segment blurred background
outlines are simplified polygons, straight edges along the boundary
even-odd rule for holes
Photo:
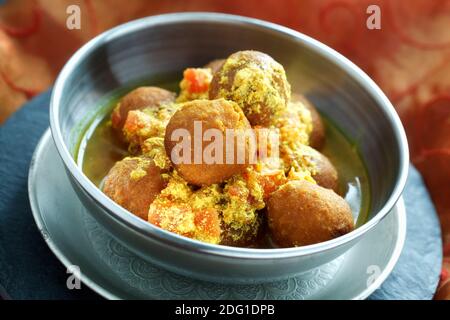
[[[440,217],[445,255],[437,297],[450,299],[450,63],[450,0],[242,0],[126,0],[0,0],[0,125],[27,101],[50,87],[61,68],[71,55],[88,40],[107,29],[133,19],[162,13],[188,11],[206,11],[221,12],[253,17],[277,23],[298,30],[327,44],[346,56],[367,72],[384,91],[397,109],[406,129],[410,145],[412,162],[422,173]],[[69,30],[66,24],[68,16],[67,9],[69,5],[78,5],[81,13],[80,29]],[[379,28],[369,29],[367,23],[373,12],[367,9],[375,4],[380,10]]]

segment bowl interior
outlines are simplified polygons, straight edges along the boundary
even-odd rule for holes
[[[361,80],[361,73],[350,68],[322,45],[313,41],[304,39],[282,30],[240,20],[213,18],[183,19],[154,19],[154,23],[147,23],[143,20],[116,28],[100,38],[76,63],[76,67],[68,74],[63,85],[58,117],[62,136],[67,147],[73,154],[79,139],[79,126],[98,109],[100,99],[120,87],[147,78],[178,74],[187,66],[201,66],[213,59],[225,57],[231,53],[239,50],[252,49],[268,53],[285,67],[293,92],[303,93],[329,118],[352,139],[358,144],[370,178],[371,192],[371,207],[369,221],[386,204],[398,182],[405,157],[398,121],[382,104],[386,103],[371,86]]]

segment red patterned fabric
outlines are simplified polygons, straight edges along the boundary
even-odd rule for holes
[[[215,11],[254,17],[285,25],[310,35],[331,46],[348,57],[362,68],[378,83],[394,104],[406,128],[410,144],[412,161],[422,172],[440,216],[444,239],[444,252],[446,256],[443,267],[441,283],[436,298],[450,299],[450,72],[450,0],[286,0],[282,1],[264,0],[195,0],[191,1],[171,0],[127,0],[11,0],[0,6],[0,123],[27,100],[50,86],[63,64],[77,48],[95,35],[113,26],[136,18],[160,13],[184,11]],[[81,7],[81,30],[67,30],[66,25],[66,7],[75,4]],[[378,5],[381,9],[381,30],[370,30],[365,26],[368,15],[366,11],[369,5]]]

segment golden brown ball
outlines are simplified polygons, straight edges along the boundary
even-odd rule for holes
[[[324,155],[318,151],[310,147],[305,146],[304,148],[308,150],[308,151],[304,153],[304,157],[313,165],[312,176],[318,185],[328,189],[332,190],[338,194],[340,193],[339,186],[339,180],[338,173],[336,169],[329,159]]]
[[[214,74],[221,68],[221,67],[225,61],[225,59],[216,59],[209,62],[209,63],[204,66],[204,68],[210,68],[213,75]]]
[[[142,219],[147,220],[148,212],[150,205],[165,186],[165,183],[161,176],[160,169],[154,165],[153,161],[148,158],[142,157],[127,157],[114,165],[109,172],[104,181],[103,192],[115,202]]]
[[[241,107],[251,124],[266,127],[270,125],[274,116],[286,107],[291,95],[290,86],[287,80],[284,68],[269,55],[256,51],[239,51],[229,56],[214,75],[210,85],[209,94],[210,99],[224,98],[235,102]]]
[[[150,87],[140,87],[133,90],[123,97],[113,111],[111,120],[113,128],[118,130],[122,130],[128,115],[128,111],[143,109],[149,107],[157,107],[163,104],[175,101],[175,93],[169,91],[158,87],[148,86]]]
[[[340,194],[339,182],[338,173],[336,169],[329,159],[321,153],[317,152],[318,156],[310,160],[316,165],[316,171],[312,175],[317,184],[325,188],[333,190],[335,193]]]
[[[268,202],[268,223],[271,236],[273,240],[278,246],[285,247],[301,246],[313,244],[329,240],[345,234],[353,230],[354,224],[351,210],[346,201],[331,190],[319,186],[313,183],[302,180],[298,180],[288,182],[272,194]]]
[[[249,123],[242,111],[236,103],[222,99],[215,100],[196,100],[185,103],[171,118],[166,128],[164,143],[166,152],[177,171],[188,182],[195,185],[208,185],[221,182],[236,174],[241,173],[248,165],[249,161],[251,137],[249,133],[251,128]],[[227,148],[226,129],[232,129],[234,134],[242,138],[234,139],[234,148]],[[203,135],[208,133],[214,134],[209,138]]]
[[[325,142],[325,127],[322,120],[320,115],[316,108],[302,95],[297,94],[293,94],[291,100],[294,102],[300,102],[310,111],[312,122],[312,131],[309,138],[309,145],[315,149],[320,150],[323,146]]]

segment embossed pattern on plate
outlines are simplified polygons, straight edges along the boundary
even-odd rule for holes
[[[122,280],[127,282],[130,286],[155,299],[249,299],[253,300],[260,299],[305,299],[310,296],[325,288],[329,281],[333,279],[344,257],[342,256],[325,265],[290,279],[274,282],[255,285],[225,285],[192,279],[166,271],[143,260],[132,253],[126,248],[115,240],[91,217],[82,208],[81,212],[84,216],[84,223],[93,247],[100,257]]]

